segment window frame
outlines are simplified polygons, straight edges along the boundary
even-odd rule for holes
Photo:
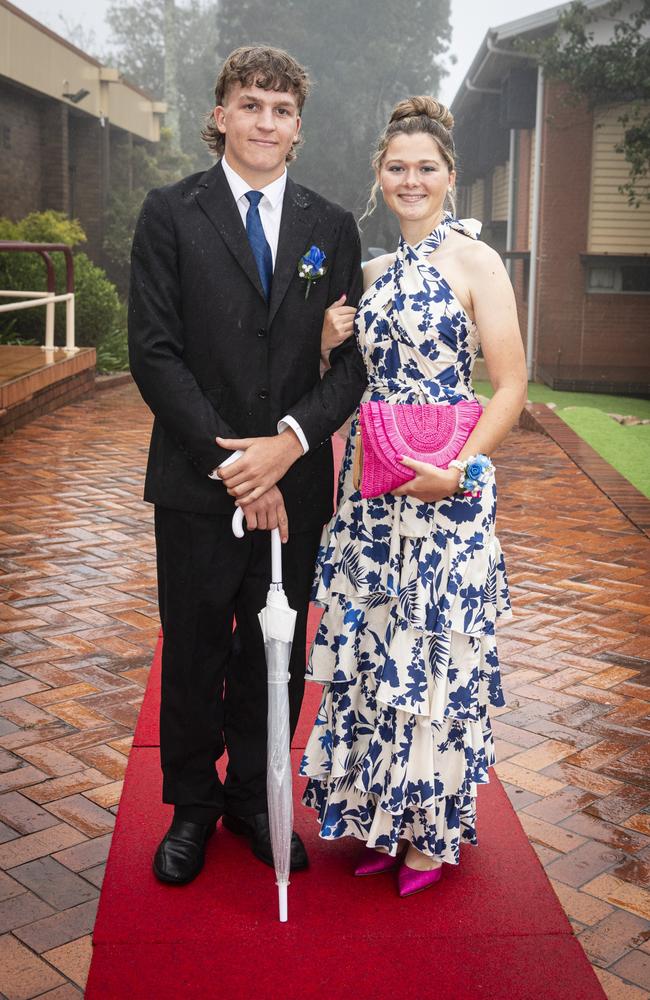
[[[650,295],[650,289],[626,290],[622,289],[622,268],[628,266],[646,267],[650,272],[650,254],[632,254],[626,255],[585,253],[580,255],[585,274],[584,290],[587,295],[645,296]],[[610,269],[613,273],[613,285],[609,287],[591,287],[590,280],[592,271],[599,270],[604,271]]]

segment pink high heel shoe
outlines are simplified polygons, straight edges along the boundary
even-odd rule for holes
[[[398,872],[398,889],[400,897],[405,897],[424,890],[439,881],[442,875],[442,865],[436,868],[427,870],[417,870],[409,867],[406,863],[403,862]]]
[[[377,874],[394,870],[400,862],[401,852],[394,856],[376,850],[372,848],[365,847],[361,855],[361,857],[354,871],[354,876],[360,876]]]

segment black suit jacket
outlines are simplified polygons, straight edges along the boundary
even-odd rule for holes
[[[279,419],[288,413],[298,421],[311,447],[279,483],[288,513],[290,530],[301,530],[326,521],[332,512],[332,456],[329,438],[355,408],[365,387],[365,369],[353,338],[331,354],[331,369],[320,379],[320,341],[324,310],[345,291],[348,304],[357,305],[362,289],[359,236],[352,214],[287,178],[271,297],[267,304],[242,220],[220,163],[205,172],[147,194],[134,235],[129,303],[129,348],[132,374],[155,417],[145,485],[145,499],[163,507],[199,513],[233,514],[234,504],[222,484],[207,476],[229,453],[216,446],[215,437],[273,436]],[[305,281],[298,276],[298,260],[314,243],[327,255],[327,273],[313,284],[305,301]]]

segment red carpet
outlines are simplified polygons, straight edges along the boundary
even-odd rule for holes
[[[151,856],[169,821],[169,810],[159,805],[160,775],[156,748],[137,748],[132,751],[94,936],[95,950],[86,995],[89,1000],[137,1000],[217,997],[229,1000],[263,997],[308,998],[354,996],[360,998],[509,998],[526,1000],[548,995],[556,1000],[593,1000],[604,996],[498,781],[480,790],[480,849],[466,848],[460,869],[447,868],[437,889],[405,901],[397,899],[391,876],[353,880],[350,874],[357,848],[354,842],[325,843],[317,838],[313,816],[298,806],[296,826],[308,845],[312,870],[294,875],[290,892],[290,923],[278,924],[273,873],[252,857],[244,843],[220,827],[209,847],[204,872],[193,884],[177,889],[160,885],[151,874]]]
[[[149,676],[147,690],[140,712],[134,735],[133,747],[159,747],[159,723],[161,668],[161,655],[162,643],[160,638],[155,651]],[[293,742],[294,747],[305,747],[320,700],[321,689],[319,685],[309,683],[306,687],[303,708]],[[318,626],[322,612],[321,609],[311,606],[309,612],[307,630],[307,649],[309,648]]]
[[[355,881],[350,874],[358,848],[355,841],[328,843],[319,839],[313,815],[299,804],[304,781],[296,780],[296,826],[308,846],[312,869],[292,876],[289,924],[282,926],[276,921],[276,893],[272,871],[251,857],[246,844],[220,827],[209,845],[205,869],[195,882],[179,889],[158,884],[151,871],[151,857],[169,822],[171,809],[161,804],[158,748],[159,654],[157,650],[130,758],[94,934],[94,954],[86,994],[87,1000],[219,1000],[335,998],[470,1000],[536,1000],[543,995],[558,1000],[602,1000],[604,995],[497,778],[479,790],[479,849],[465,848],[459,869],[446,868],[442,882],[435,889],[404,901],[397,897],[391,875]],[[295,769],[316,710],[321,687],[309,683],[293,751]],[[312,633],[319,616],[314,608],[310,623]]]
[[[88,1000],[390,1000],[599,1000],[605,996],[495,774],[479,794],[479,848],[464,847],[460,868],[445,867],[443,880],[433,889],[403,901],[398,898],[392,874],[357,880],[350,876],[359,847],[356,841],[323,842],[313,815],[299,804],[305,779],[295,780],[296,826],[308,848],[311,870],[294,874],[289,894],[289,924],[278,923],[274,872],[252,857],[246,843],[219,826],[208,847],[204,872],[186,887],[163,886],[152,876],[151,857],[171,818],[171,807],[161,805],[158,730],[160,657],[157,649],[131,752],[94,933],[94,952],[86,993]],[[319,702],[320,686],[309,683],[294,745],[294,775]],[[312,608],[309,639],[321,614]]]

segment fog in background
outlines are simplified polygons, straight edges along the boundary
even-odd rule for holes
[[[370,161],[376,140],[395,103],[411,93],[429,93],[451,103],[488,29],[550,7],[542,0],[364,0],[190,0],[176,0],[176,19],[172,45],[178,52],[175,99],[165,89],[164,0],[95,0],[91,8],[81,0],[14,0],[20,8],[101,61],[118,67],[128,79],[148,90],[157,99],[167,100],[171,111],[164,120],[185,160],[177,161],[163,177],[149,167],[128,195],[138,202],[146,189],[184,174],[208,168],[213,163],[199,136],[204,118],[211,108],[214,82],[220,61],[237,45],[261,42],[286,48],[308,67],[315,83],[303,117],[305,144],[290,172],[296,180],[362,216],[372,180]],[[364,248],[394,246],[397,234],[395,222],[381,202],[373,215],[362,224]],[[114,219],[113,229],[129,240],[133,207],[126,216]],[[116,192],[114,209],[123,202],[122,192]]]
[[[439,96],[446,104],[451,102],[488,28],[555,6],[551,0],[488,0],[451,0],[451,52],[457,59],[455,65],[446,60],[449,73],[442,83]],[[89,36],[94,36],[95,49],[102,51],[109,47],[110,33],[105,21],[105,15],[108,5],[107,0],[94,0],[91,6],[84,0],[55,0],[47,3],[43,0],[11,0],[15,5],[60,34],[66,35],[66,24],[71,27],[82,24]],[[372,17],[373,0],[367,0],[365,5]],[[360,5],[363,0],[350,0],[350,5]],[[178,0],[181,7],[184,0]]]

